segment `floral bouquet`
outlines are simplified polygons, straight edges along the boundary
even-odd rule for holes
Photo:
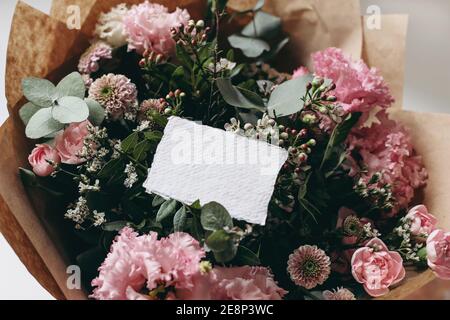
[[[406,21],[400,17],[383,17],[383,35],[362,27],[357,1],[340,0],[341,17],[330,2],[276,1],[231,2],[223,1],[125,1],[78,1],[78,29],[71,30],[65,14],[75,8],[62,1],[54,1],[51,20],[19,2],[13,25],[8,57],[7,86],[11,118],[2,129],[1,230],[39,281],[58,298],[113,300],[197,299],[228,300],[314,299],[343,300],[370,297],[400,298],[434,278],[450,279],[450,233],[445,231],[448,198],[439,191],[446,187],[444,154],[449,146],[435,128],[447,131],[448,117],[401,112],[401,47],[391,49],[392,39],[403,40]],[[194,154],[211,159],[214,152],[226,157],[224,141],[233,142],[238,154],[260,157],[269,166],[262,168],[261,163],[184,163],[175,152],[174,136],[185,138],[197,129],[205,134],[201,139],[183,140],[182,146],[192,145]],[[34,46],[38,26],[47,32],[49,47]],[[386,58],[384,43],[389,43],[392,59]],[[199,146],[215,147],[212,153],[197,150]],[[382,70],[368,67],[380,62]]]

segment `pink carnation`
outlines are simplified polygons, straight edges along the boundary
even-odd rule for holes
[[[338,288],[332,291],[327,290],[322,293],[325,300],[356,300],[356,299],[353,293],[349,290],[345,288]]]
[[[302,66],[293,71],[292,77],[293,79],[305,76],[306,75],[310,74],[310,72],[307,67]]]
[[[143,54],[147,50],[169,57],[174,55],[175,48],[175,44],[171,34],[171,28],[178,28],[183,24],[185,26],[190,18],[188,11],[177,8],[174,12],[169,13],[167,8],[159,4],[154,4],[147,1],[131,8],[123,19],[124,29],[128,37],[128,50],[136,50],[139,54]]]
[[[96,287],[91,297],[100,300],[150,299],[150,295],[142,294],[146,291],[150,292],[161,287],[163,290],[169,287],[173,287],[177,289],[193,289],[193,276],[199,272],[199,264],[205,253],[196,240],[186,233],[175,233],[158,241],[156,232],[140,236],[130,228],[126,227],[120,233],[111,247],[111,251],[102,265],[99,269],[99,276],[92,281],[92,286]]]
[[[36,146],[31,153],[28,158],[28,160],[33,169],[33,172],[38,176],[44,177],[49,175],[55,171],[54,166],[49,163],[49,161],[55,164],[59,164],[61,162],[61,158],[56,150],[50,146],[45,144],[37,145]]]
[[[389,250],[385,244],[379,238],[374,238],[368,242],[366,246],[355,251],[353,255],[351,263],[352,267],[352,273],[356,281],[362,284],[367,293],[373,297],[378,297],[387,294],[389,291],[389,287],[398,283],[405,277],[405,270],[403,266],[403,260],[399,253]]]
[[[427,208],[423,205],[419,205],[410,209],[408,213],[405,218],[409,220],[411,224],[410,229],[411,233],[416,236],[426,236],[430,235],[432,231],[436,228],[437,220],[433,215],[428,212]]]
[[[315,53],[312,57],[316,75],[333,80],[336,85],[336,89],[334,94],[346,112],[366,112],[377,106],[385,109],[389,107],[394,101],[385,82],[376,69],[370,69],[362,60],[352,61],[349,57],[345,56],[341,49],[334,48],[329,48],[323,51]]]
[[[78,65],[78,69],[80,73],[85,74],[90,74],[98,71],[100,67],[100,61],[103,59],[112,59],[112,47],[106,43],[101,41],[98,41],[90,46],[87,50],[81,57]]]
[[[194,278],[194,287],[189,290],[178,290],[177,297],[184,300],[281,300],[287,292],[278,286],[269,270],[263,267],[257,267],[243,266],[245,267],[223,268],[215,268],[207,274],[197,274]]]
[[[450,280],[450,232],[445,232],[439,229],[435,229],[430,235],[427,239],[427,244],[426,248],[427,252],[428,265],[439,278],[446,280]]]
[[[88,127],[91,123],[87,120],[80,123],[73,123],[68,126],[64,131],[56,136],[55,141],[56,149],[61,159],[61,162],[65,164],[77,165],[86,161],[80,157],[80,153],[84,145],[84,141],[86,137],[89,133]]]
[[[392,187],[392,192],[397,204],[391,212],[393,214],[397,213],[399,209],[407,208],[414,196],[414,191],[419,188],[425,186],[428,177],[427,172],[423,165],[421,156],[415,155],[411,138],[404,127],[393,121],[388,119],[386,115],[382,112],[383,120],[380,124],[374,124],[369,128],[366,127],[358,129],[352,131],[348,139],[349,149],[358,152],[362,159],[360,163],[355,159],[350,158],[349,164],[351,167],[350,175],[356,175],[361,172],[361,177],[366,184],[374,174],[378,172],[382,174],[380,184],[390,184]],[[360,170],[364,168],[364,173]]]

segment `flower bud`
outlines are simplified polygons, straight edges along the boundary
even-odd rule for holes
[[[170,108],[166,108],[164,111],[164,114],[167,115],[171,115],[173,111],[172,108],[168,107]]]
[[[307,143],[308,146],[312,147],[316,146],[316,142],[317,143],[315,139],[310,139]]]
[[[244,126],[244,130],[249,130],[253,129],[253,125],[250,123],[246,123]]]
[[[284,132],[280,134],[280,138],[285,140],[289,138],[289,137],[288,133]]]
[[[320,77],[315,77],[312,82],[312,86],[317,88],[318,87],[322,86],[324,83],[324,79]]]
[[[205,22],[203,20],[199,20],[198,22],[197,20],[196,27],[199,29],[201,29],[205,27]]]

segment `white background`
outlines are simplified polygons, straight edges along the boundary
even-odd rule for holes
[[[363,14],[369,5],[379,5],[383,14],[394,13],[408,13],[410,17],[406,63],[405,98],[405,108],[410,110],[440,112],[450,113],[450,0],[361,0]],[[0,234],[0,299],[48,299],[52,298],[36,281],[27,271]],[[0,125],[6,119],[7,115],[4,93],[4,73],[7,44],[11,19],[13,15],[16,0],[0,0]],[[51,0],[24,0],[29,4],[45,12],[49,11]]]

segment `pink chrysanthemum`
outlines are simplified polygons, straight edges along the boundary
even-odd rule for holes
[[[295,250],[289,257],[287,270],[293,282],[299,286],[310,289],[322,284],[328,279],[331,271],[330,264],[331,264],[330,259],[323,250],[319,249],[317,246],[305,245]]]
[[[414,190],[423,187],[426,183],[428,175],[420,156],[415,155],[411,138],[404,127],[392,120],[389,120],[386,114],[382,112],[381,114],[383,121],[378,124],[374,124],[370,127],[360,128],[352,131],[348,139],[349,149],[357,151],[361,158],[360,163],[356,159],[350,158],[349,164],[351,168],[350,174],[355,176],[359,174],[366,184],[375,173],[381,173],[380,185],[389,184],[392,186],[392,192],[397,204],[390,214],[394,214],[403,208],[407,208],[414,196]]]
[[[99,269],[99,276],[92,281],[92,286],[96,287],[91,297],[100,300],[138,300],[156,298],[149,293],[153,291],[163,291],[169,287],[188,290],[193,288],[192,278],[199,272],[199,264],[205,253],[196,240],[186,233],[176,233],[158,241],[156,233],[140,236],[130,228],[126,227],[120,233],[111,247],[111,251],[102,265]]]
[[[78,65],[78,69],[80,73],[85,74],[90,74],[98,71],[100,67],[99,62],[103,59],[112,59],[112,47],[106,43],[101,41],[98,41],[91,45],[81,57]]]
[[[89,89],[89,97],[102,105],[106,110],[109,116],[111,116],[115,120],[131,109],[136,104],[137,98],[137,90],[135,85],[126,77],[121,75],[107,74],[93,82]]]
[[[182,25],[186,25],[190,17],[188,11],[177,8],[174,12],[169,13],[167,8],[159,4],[155,4],[147,2],[132,7],[123,19],[125,33],[127,34],[128,44],[129,50],[136,50],[140,55],[147,51],[152,51],[156,53],[161,54],[167,57],[173,56],[175,49],[175,43],[170,32],[171,28],[177,28]]]
[[[338,288],[331,291],[327,290],[322,293],[325,300],[356,300],[356,299],[353,293],[349,290],[345,288]]]
[[[369,68],[362,60],[354,61],[345,56],[341,49],[333,48],[327,49],[312,55],[316,75],[333,80],[336,85],[336,89],[333,94],[337,97],[338,101],[344,108],[348,112],[367,112],[377,106],[383,109],[390,107],[394,100],[390,93],[389,89],[382,77],[375,68]]]

